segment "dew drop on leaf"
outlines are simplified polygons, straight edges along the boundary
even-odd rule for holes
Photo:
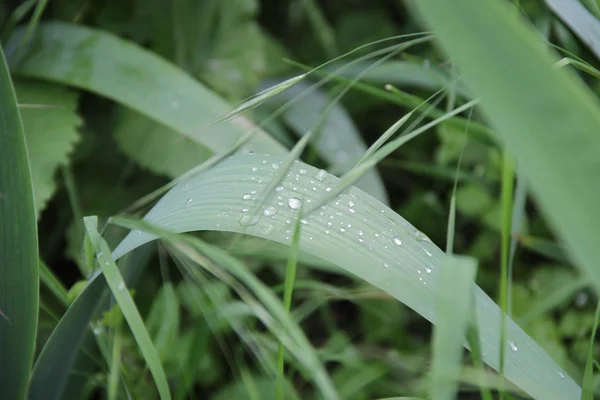
[[[277,210],[275,207],[271,206],[266,206],[263,212],[263,214],[264,216],[271,217],[277,214]]]
[[[239,219],[239,224],[243,226],[251,226],[257,224],[259,220],[259,217],[255,215],[255,216],[246,215]]]
[[[299,199],[295,197],[291,197],[288,201],[288,206],[292,209],[297,210],[301,208],[302,206],[302,201]]]
[[[514,342],[510,340],[509,339],[508,343],[511,350],[515,352],[519,349],[518,348]]]
[[[325,169],[320,169],[319,172],[318,170],[314,176],[314,178],[321,182],[323,182],[327,176],[327,171],[323,170]]]
[[[393,242],[398,246],[401,246],[402,245],[402,241],[401,240],[398,236],[394,236],[393,238]]]

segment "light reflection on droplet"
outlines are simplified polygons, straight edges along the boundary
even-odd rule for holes
[[[401,246],[402,245],[402,241],[401,240],[398,236],[394,236],[393,238],[393,242],[398,246]]]
[[[295,197],[291,197],[288,201],[288,206],[292,209],[297,210],[301,208],[302,206],[302,201]]]
[[[267,206],[263,211],[263,215],[269,217],[271,217],[277,214],[277,210],[275,207],[271,206]]]

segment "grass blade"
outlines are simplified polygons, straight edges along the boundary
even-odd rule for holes
[[[97,217],[84,217],[84,223],[87,234],[96,253],[97,259],[107,283],[121,310],[125,319],[128,324],[152,375],[159,392],[161,399],[171,400],[171,397],[166,376],[157,351],[144,324],[143,320],[126,286],[122,275],[110,255],[110,249],[97,230]]]
[[[438,319],[435,301],[440,282],[440,264],[445,254],[419,231],[376,199],[354,187],[349,187],[321,209],[307,216],[301,233],[300,250],[322,258],[345,269],[349,272],[385,291],[435,324]],[[330,194],[331,188],[338,185],[339,179],[303,163],[295,163],[269,202],[264,203],[264,212],[249,225],[242,210],[258,201],[247,195],[258,188],[257,180],[263,181],[260,185],[268,186],[277,172],[270,166],[283,161],[275,156],[253,154],[232,156],[213,168],[179,184],[163,197],[145,217],[147,222],[175,232],[206,230],[241,232],[290,245],[291,221],[295,219],[302,203],[311,206]],[[518,345],[518,351],[507,352],[506,377],[532,396],[545,399],[574,398],[579,396],[580,388],[511,320],[507,318],[506,337]],[[475,290],[475,300],[483,359],[491,367],[499,369],[500,309],[479,289]],[[158,237],[135,229],[114,251],[113,256],[118,258],[140,245]]]
[[[214,153],[228,151],[245,132],[245,128],[239,125],[239,121],[233,121],[208,128],[210,124],[229,112],[232,107],[219,97],[180,69],[152,53],[130,42],[125,41],[111,34],[78,25],[57,22],[41,24],[20,56],[14,53],[25,31],[17,30],[6,45],[6,52],[14,56],[10,64],[15,74],[58,82],[92,92],[116,101],[201,144]],[[249,150],[278,154],[283,154],[285,149],[264,132],[257,130],[247,145]]]
[[[287,313],[291,313],[292,294],[296,277],[296,271],[298,259],[300,240],[300,235],[302,223],[302,216],[300,212],[295,225],[291,248],[286,266],[286,272],[284,284],[284,300],[283,302],[284,308]],[[277,399],[283,399],[284,389],[284,344],[280,342],[278,356],[278,368],[279,372],[277,390]]]
[[[464,341],[470,319],[473,296],[474,279],[476,274],[477,265],[475,260],[471,258],[454,256],[448,256],[442,268],[437,309],[439,317],[433,336],[433,360],[431,372],[431,395],[433,400],[450,400],[456,398],[460,373]]]
[[[39,290],[37,229],[30,169],[22,124],[19,113],[14,89],[2,49],[0,49],[0,97],[2,101],[0,108],[0,310],[0,383],[3,397],[11,399],[21,399],[25,398],[33,360],[38,314],[38,294]]]
[[[584,374],[583,381],[582,400],[594,400],[594,377],[593,371],[594,349],[594,345],[596,333],[598,326],[600,318],[600,303],[598,303],[595,314],[594,319],[594,325],[590,337],[590,344]]]
[[[491,122],[497,127],[509,150],[530,182],[532,192],[557,234],[567,246],[577,266],[590,277],[596,289],[600,288],[600,246],[596,243],[600,233],[600,209],[598,205],[600,186],[592,184],[600,174],[600,137],[597,132],[600,121],[600,107],[597,98],[574,73],[555,67],[556,57],[547,51],[534,31],[523,22],[513,6],[497,0],[477,1],[460,0],[449,2],[434,0],[423,0],[418,3],[425,17],[439,33],[439,39],[455,62],[474,95],[481,96],[482,106]]]

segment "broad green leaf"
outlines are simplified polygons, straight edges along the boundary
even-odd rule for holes
[[[121,109],[118,113],[115,129],[113,134],[120,150],[128,156],[136,161],[143,167],[159,175],[165,175],[171,178],[176,178],[209,158],[210,152],[203,146],[163,125],[158,124],[151,119],[140,114],[127,109]]]
[[[23,80],[18,80],[15,85],[18,100],[21,106],[21,112],[30,160],[35,202],[38,214],[44,209],[47,202],[56,191],[56,183],[54,177],[58,166],[68,164],[68,157],[78,140],[77,128],[82,122],[76,111],[78,97],[76,92],[60,86],[46,83]]]
[[[6,45],[7,54],[11,54],[11,67],[16,75],[50,80],[89,91],[116,101],[198,143],[214,153],[227,151],[248,130],[232,121],[208,128],[210,124],[229,112],[231,108],[226,102],[180,69],[161,58],[131,42],[126,41],[108,33],[78,25],[56,22],[41,24],[20,57],[15,53],[24,31],[18,29]],[[260,151],[275,154],[283,154],[285,149],[265,133],[258,130],[246,145],[248,150]]]
[[[2,49],[0,49],[0,97],[2,101],[0,105],[0,386],[3,397],[11,399],[23,399],[26,395],[34,353],[38,314],[38,250],[36,217],[31,176],[24,134],[14,89]]]
[[[600,233],[600,209],[598,205],[600,186],[592,184],[600,174],[600,136],[597,131],[600,121],[600,108],[597,98],[574,73],[555,67],[556,58],[543,45],[534,31],[520,19],[517,9],[504,1],[492,0],[473,2],[466,0],[448,2],[437,0],[423,0],[418,2],[426,19],[439,33],[439,40],[452,58],[475,96],[481,96],[481,104],[486,115],[497,128],[506,145],[530,183],[532,191],[550,223],[567,247],[577,265],[592,281],[596,288],[600,288],[600,246],[596,243]]]
[[[388,293],[434,323],[438,321],[436,301],[438,295],[441,263],[446,255],[424,235],[380,202],[358,189],[351,187],[324,207],[307,216],[301,234],[300,249],[341,267]],[[291,241],[292,224],[302,204],[309,207],[328,194],[339,180],[333,176],[302,163],[295,164],[265,204],[264,191],[277,171],[272,166],[281,162],[279,157],[255,154],[229,157],[215,167],[179,184],[166,194],[144,218],[148,222],[174,232],[202,230],[217,230],[246,233],[289,245]],[[506,355],[506,377],[533,397],[548,399],[574,398],[581,390],[512,320],[507,318],[506,337],[514,346]],[[484,361],[495,369],[499,368],[500,311],[493,301],[479,289],[475,287],[476,312]],[[136,229],[114,250],[113,257],[118,258],[140,245],[157,237]],[[252,206],[259,203],[263,204],[262,210],[252,210]],[[261,212],[250,218],[254,211]]]
[[[439,316],[437,325],[434,330],[433,339],[433,362],[431,370],[431,395],[434,400],[455,399],[457,393],[460,374],[462,355],[462,348],[470,319],[473,296],[472,289],[477,267],[475,259],[465,257],[449,256],[443,266],[441,273],[441,284],[439,288],[440,293],[437,311]]]
[[[171,398],[168,382],[158,353],[155,347],[139,312],[128,290],[124,279],[117,266],[110,256],[110,249],[107,243],[100,235],[97,229],[97,217],[84,217],[84,223],[88,237],[95,252],[97,261],[104,277],[109,287],[127,322],[151,373],[160,395],[161,400],[170,400]]]

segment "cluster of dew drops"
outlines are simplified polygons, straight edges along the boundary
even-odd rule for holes
[[[291,167],[285,179],[292,186],[288,190],[282,185],[275,187],[273,196],[274,204],[265,204],[259,212],[250,204],[260,195],[265,195],[255,190],[251,190],[242,194],[240,202],[242,206],[237,221],[240,226],[247,227],[257,226],[258,232],[265,237],[273,234],[276,229],[276,225],[284,223],[274,218],[281,215],[280,211],[284,208],[295,212],[308,207],[322,195],[326,195],[334,189],[326,183],[330,174],[322,168],[311,173],[305,168],[301,166],[299,168]],[[383,267],[388,268],[399,260],[393,260],[398,256],[388,250],[403,247],[403,239],[391,227],[389,235],[375,229],[368,233],[369,228],[360,229],[351,223],[361,219],[357,213],[358,196],[353,191],[345,190],[346,196],[339,195],[299,222],[304,225],[311,225],[322,224],[322,228],[309,227],[315,229],[323,229],[323,233],[329,235],[335,230],[344,235],[356,235],[357,243],[370,251],[379,246],[386,250],[380,254],[388,254],[388,261],[382,263]],[[432,243],[427,236],[412,227],[414,238],[423,252],[429,257],[434,257],[428,247]],[[262,170],[272,177],[277,173],[281,166],[281,161],[275,161],[271,163],[266,160],[262,160],[263,166]],[[419,281],[426,285],[423,273],[430,274],[433,270],[433,265],[428,265],[422,270],[417,270]],[[285,239],[290,240],[292,232],[292,226],[296,222],[292,219],[282,218],[287,226]],[[256,184],[258,189],[266,186],[262,183],[266,176],[253,175],[248,179]],[[217,213],[217,217],[230,218],[230,210]],[[260,172],[258,167],[252,166],[250,170],[254,173]],[[312,241],[313,237],[307,229],[307,240]],[[187,205],[193,204],[193,199],[189,198],[185,201]],[[367,218],[362,218],[362,222],[355,225],[361,225],[368,222]],[[184,184],[184,191],[189,190],[189,184]],[[385,210],[381,209],[381,214],[385,214]],[[350,219],[343,221],[344,216]],[[319,217],[318,221],[310,221]],[[294,187],[294,181],[299,184]],[[219,230],[221,224],[216,224]],[[249,180],[244,177],[243,181]],[[408,232],[407,228],[403,229]]]

